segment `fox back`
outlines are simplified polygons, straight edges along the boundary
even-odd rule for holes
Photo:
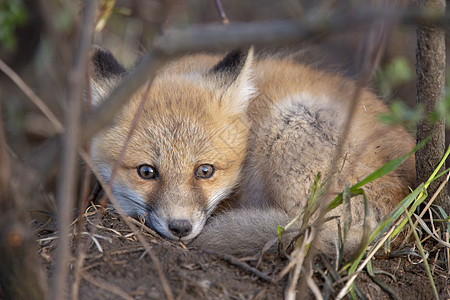
[[[143,216],[149,226],[167,239],[180,240],[198,246],[236,254],[248,254],[260,250],[266,241],[276,234],[276,226],[285,224],[304,209],[315,178],[320,171],[324,177],[335,175],[330,195],[341,191],[346,182],[354,184],[390,160],[409,152],[414,144],[412,137],[400,128],[388,127],[377,122],[377,115],[386,110],[382,102],[365,89],[358,100],[355,114],[342,157],[338,158],[339,171],[328,175],[356,87],[354,83],[339,76],[318,71],[288,59],[255,59],[251,51],[234,51],[224,57],[209,55],[195,55],[178,59],[159,70],[151,85],[135,92],[111,125],[98,134],[92,141],[91,154],[94,162],[106,180],[111,181],[112,168],[118,163],[117,173],[112,181],[113,192],[123,210],[131,216]],[[353,223],[347,249],[355,249],[362,234],[360,225],[365,221],[374,226],[407,194],[415,179],[414,164],[412,157],[398,169],[368,185],[366,189],[371,211],[370,220],[364,220],[362,199],[352,200]],[[95,106],[102,102],[128,72],[105,50],[96,48],[92,60],[92,99]],[[324,225],[320,246],[325,252],[332,248],[329,242],[336,237],[336,223]],[[119,160],[120,153],[133,126],[124,156]],[[221,203],[225,203],[219,213],[216,208]]]

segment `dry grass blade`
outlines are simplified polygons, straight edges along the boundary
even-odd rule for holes
[[[450,248],[446,248],[447,265],[447,272],[450,277]],[[445,237],[446,239],[447,244],[449,241],[449,231],[446,231]]]
[[[323,298],[320,290],[314,281],[312,277],[312,268],[309,269],[311,270],[310,274],[308,274],[307,278],[307,282],[308,286],[314,295],[315,297],[315,299],[322,300],[323,300]]]
[[[418,215],[414,214],[414,215],[416,218],[416,219],[421,226],[427,233],[427,234],[439,243],[446,247],[450,248],[450,243],[447,242],[440,238],[439,237],[434,231],[434,230],[432,231],[422,219]],[[413,232],[413,230],[410,231]]]
[[[92,205],[87,208],[83,216],[84,216],[88,223],[92,226],[98,229],[100,229],[112,232],[117,235],[119,236],[123,236],[121,233],[116,230],[112,228],[105,227],[91,221],[88,217],[88,216],[92,214],[94,215],[98,213],[98,210],[92,213],[88,211],[92,208],[96,206]],[[100,205],[99,207],[101,207]]]
[[[356,271],[356,272],[351,275],[350,278],[345,285],[338,294],[339,295],[335,298],[337,299],[341,299],[349,292],[350,288],[352,285],[357,276],[364,268],[373,257],[378,250],[390,236],[394,230],[395,230],[396,226],[393,226],[384,236],[373,249],[367,256],[366,258],[361,264]]]
[[[295,265],[294,269],[291,271],[292,276],[285,293],[285,299],[292,300],[296,299],[296,294],[295,289],[298,282],[300,273],[303,267],[303,263],[307,252],[306,250],[308,245],[312,242],[315,236],[315,231],[313,228],[310,230],[306,230],[301,246],[293,252],[293,259],[289,264],[282,272],[279,277],[280,278],[284,277],[285,274]],[[312,269],[310,266],[309,273],[305,276],[307,277],[306,281],[308,282],[308,286],[310,286],[310,282],[312,275]]]

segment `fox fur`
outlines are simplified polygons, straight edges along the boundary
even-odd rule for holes
[[[111,172],[141,102],[145,100],[143,110],[112,183],[113,192],[123,210],[133,217],[144,216],[147,225],[167,239],[180,240],[191,245],[237,255],[253,254],[261,250],[267,241],[276,236],[277,225],[286,225],[305,208],[315,178],[320,171],[327,178],[330,167],[357,87],[355,83],[338,75],[320,71],[287,58],[255,58],[252,48],[248,51],[234,51],[225,56],[201,54],[179,58],[159,70],[149,90],[145,87],[130,95],[130,99],[109,127],[98,133],[92,140],[91,153],[93,161],[108,182],[111,178]],[[385,105],[370,91],[362,88],[342,155],[340,159],[328,194],[321,201],[328,201],[342,191],[346,182],[354,184],[391,160],[408,153],[414,147],[415,141],[404,129],[380,124],[377,120],[378,115],[386,111]],[[363,198],[357,197],[351,199],[352,224],[345,245],[346,252],[356,250],[362,237],[364,220],[372,229],[404,198],[415,183],[414,157],[410,157],[396,170],[364,187],[369,202],[369,216],[365,219]],[[127,73],[108,51],[96,47],[91,62],[91,95],[94,106],[98,106]],[[337,237],[337,222],[333,220],[323,224],[317,247],[327,253],[333,253]],[[341,206],[329,212],[329,216],[341,216],[344,210]],[[143,171],[149,178],[141,177]]]

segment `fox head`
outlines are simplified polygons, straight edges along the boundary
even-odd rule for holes
[[[241,165],[245,157],[250,124],[247,115],[248,104],[256,91],[252,81],[253,49],[247,51],[233,51],[223,58],[199,55],[182,58],[159,70],[150,87],[144,87],[134,93],[110,126],[98,133],[92,140],[91,151],[92,159],[106,181],[110,182],[114,195],[127,215],[144,217],[146,224],[164,237],[189,242],[200,233],[207,219],[221,201],[231,194],[238,182]],[[91,97],[94,107],[98,106],[128,73],[108,51],[96,47],[93,53],[91,64]],[[123,157],[119,161],[119,154],[126,141],[134,120],[136,125],[127,143]],[[117,174],[111,179],[111,171],[117,163]]]

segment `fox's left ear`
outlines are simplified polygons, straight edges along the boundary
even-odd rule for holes
[[[94,46],[91,51],[90,70],[90,82],[91,98],[93,106],[98,106],[108,95],[112,90],[121,80],[123,76],[127,73],[125,68],[115,59],[111,52],[98,46]]]
[[[256,92],[256,88],[253,82],[253,70],[254,50],[252,46],[249,50],[235,50],[226,55],[210,72],[218,79],[220,84],[226,89],[225,91],[224,98],[231,102],[227,104],[234,106],[237,112],[244,112],[247,108],[250,100]]]

